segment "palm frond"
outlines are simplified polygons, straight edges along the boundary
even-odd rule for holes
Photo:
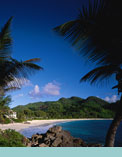
[[[82,8],[77,19],[72,21],[70,21],[59,26],[53,29],[56,31],[56,32],[63,36],[71,42],[72,46],[75,46],[78,50],[82,51],[83,56],[84,55],[88,55],[89,59],[91,54],[94,51],[95,47],[96,46],[92,43],[91,42],[91,38],[94,34],[94,31],[96,31],[96,28],[95,21],[99,19],[102,15],[101,13],[103,9],[103,3],[100,1],[98,4],[98,2],[98,0],[96,0],[94,3],[94,7],[89,0],[89,8],[82,6]],[[98,5],[101,2],[101,7]],[[100,52],[99,54],[101,55]],[[86,51],[83,51],[84,50]]]
[[[95,62],[99,65],[113,64],[120,65],[122,62],[122,32],[122,25],[121,20],[122,16],[122,12],[120,0],[117,3],[113,0],[95,0],[93,5],[90,0],[89,2],[89,6],[87,7],[82,7],[78,17],[76,20],[70,21],[55,28],[54,27],[54,31],[58,33],[63,36],[64,36],[64,38],[69,40],[69,41],[82,55],[87,57],[87,59],[93,62]]]
[[[10,90],[14,90],[22,88],[20,87],[26,84],[28,80],[24,78],[19,78],[12,76],[11,81],[6,82],[6,86],[4,88],[5,93],[6,92]]]
[[[92,84],[96,83],[97,81],[100,82],[105,79],[106,81],[106,79],[111,77],[112,75],[117,73],[119,68],[116,66],[111,65],[107,65],[107,66],[98,67],[94,69],[81,78],[80,82],[87,81],[88,81]]]
[[[18,75],[26,77],[29,75],[30,75],[30,73],[35,71],[36,70],[42,70],[44,69],[40,66],[36,64],[32,63],[33,62],[35,61],[33,60],[37,61],[37,58],[36,60],[34,59],[30,59],[30,63],[28,59],[28,61],[22,61],[20,62],[15,59],[11,58],[12,61],[14,65],[13,68],[13,74],[17,75],[15,76],[20,76]]]
[[[38,65],[35,64],[30,62],[31,63],[27,62],[25,63],[24,61],[23,64],[22,62],[23,66],[31,70],[43,70],[43,68]]]
[[[36,62],[41,60],[39,58],[35,58],[24,61],[19,61],[11,57],[11,51],[12,39],[10,33],[10,27],[12,19],[12,17],[11,17],[4,26],[1,30],[0,35],[0,95],[1,95],[5,94],[3,93],[9,90],[13,90],[18,89],[23,85],[21,81],[21,78],[26,78],[35,71],[39,70],[43,70],[43,68],[35,63]]]
[[[10,88],[6,88],[5,87],[4,92],[12,91],[20,89],[19,87],[11,87]]]
[[[29,63],[33,62],[31,63],[36,62],[40,61],[40,58],[32,58],[34,59],[30,59],[23,62],[26,63],[31,62]]]
[[[10,28],[11,22],[13,17],[10,17],[9,19],[2,29],[1,28],[0,35],[0,57],[5,57],[5,58],[9,56],[11,52],[10,50],[11,48],[12,43],[12,39],[10,33]]]
[[[4,97],[6,96],[0,96],[0,107],[7,106],[9,106],[11,102],[11,97],[9,96]]]
[[[35,60],[31,59],[29,63],[29,60],[25,62],[26,61],[22,61],[20,62],[15,59],[11,58],[8,59],[10,60],[3,60],[0,64],[0,71],[1,75],[0,80],[0,86],[4,88],[2,89],[11,88],[15,88],[13,89],[17,88],[17,89],[21,87],[23,85],[20,78],[28,78],[28,76],[37,70],[42,70],[43,68],[36,64],[32,63]]]

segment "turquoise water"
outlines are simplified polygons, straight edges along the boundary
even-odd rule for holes
[[[64,129],[70,132],[72,136],[76,137],[80,137],[81,138],[85,141],[89,143],[99,143],[104,144],[107,131],[112,121],[110,120],[88,120],[84,121],[77,121],[68,123],[60,124],[63,128]],[[117,131],[116,137],[115,146],[122,146],[122,123],[121,123]]]
[[[48,129],[54,125],[58,125],[62,126],[63,129],[68,131],[70,132],[72,136],[82,138],[85,142],[92,143],[99,143],[104,144],[105,140],[106,133],[110,125],[111,121],[112,120],[83,120],[81,121],[75,121],[62,123],[49,125],[45,125],[36,127],[32,127],[25,129],[21,131],[22,134],[27,137],[31,137],[33,134],[38,133],[45,133]],[[122,146],[122,123],[121,123],[117,131],[116,139],[115,143],[115,146]]]

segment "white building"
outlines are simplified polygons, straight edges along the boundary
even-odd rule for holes
[[[9,114],[9,117],[12,118],[17,119],[17,115],[16,112],[11,111],[13,112]]]
[[[5,115],[4,116],[8,118],[12,118],[17,119],[17,115],[15,111],[14,113],[12,110],[8,110],[10,111]]]

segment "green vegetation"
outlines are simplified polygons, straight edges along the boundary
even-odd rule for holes
[[[22,120],[20,119],[16,119],[12,118],[9,116],[12,111],[11,110],[9,107],[9,106],[11,102],[11,97],[9,96],[0,96],[0,123],[3,124],[7,124],[13,122],[22,122]]]
[[[17,115],[19,119],[33,119],[37,118],[42,119],[49,119],[74,118],[113,118],[115,114],[115,110],[116,110],[115,106],[118,107],[114,104],[111,104],[99,98],[95,97],[89,97],[86,99],[82,99],[78,97],[73,97],[69,98],[62,98],[57,101],[40,102],[28,104],[23,106],[23,105],[18,106],[12,109],[17,112]]]
[[[0,99],[0,123],[7,124],[11,122],[12,121],[4,116],[9,112],[10,108],[8,107],[9,103],[10,105],[11,99],[8,95],[7,97],[1,96]]]
[[[25,147],[25,144],[23,143],[26,143],[26,138],[24,136],[17,132],[13,130],[11,130],[9,129],[4,131],[0,130],[0,147]]]

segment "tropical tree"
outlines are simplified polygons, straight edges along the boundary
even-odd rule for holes
[[[67,22],[53,29],[58,33],[63,36],[71,42],[72,46],[76,47],[79,52],[84,56],[85,56],[88,61],[95,62],[96,64],[96,68],[91,71],[83,77],[81,78],[81,82],[84,81],[89,81],[92,83],[90,84],[95,83],[99,81],[105,80],[109,78],[113,75],[115,75],[115,78],[118,83],[117,85],[112,88],[118,88],[118,93],[122,93],[122,26],[121,19],[122,17],[121,0],[116,1],[112,0],[99,0],[91,1],[89,0],[89,5],[85,7],[84,5],[83,5],[81,10],[77,19]],[[118,111],[116,114],[114,119],[111,124],[107,134],[106,139],[105,146],[109,146],[110,147],[114,146],[114,143],[116,131],[122,119],[122,95],[121,97],[120,104],[118,107]]]
[[[43,68],[38,65],[33,62],[35,62],[40,60],[39,58],[35,58],[24,61],[17,61],[17,60],[12,58],[11,48],[12,46],[12,39],[10,33],[10,27],[12,19],[12,17],[11,17],[4,26],[1,30],[0,33],[0,96],[2,96],[4,95],[6,91],[18,89],[23,85],[23,80],[25,80],[30,74],[36,70],[42,70]]]

